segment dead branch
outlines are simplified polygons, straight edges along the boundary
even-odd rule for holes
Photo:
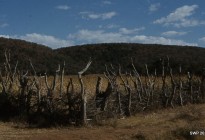
[[[127,116],[131,116],[131,97],[132,99],[131,94],[131,89],[128,83],[128,80],[125,81],[123,77],[122,78],[121,67],[119,64],[119,74],[120,78],[122,81],[125,88],[126,94],[128,97],[127,113]],[[126,78],[127,80],[127,75]]]
[[[60,97],[62,97],[63,88],[64,80],[64,70],[65,66],[65,62],[64,60],[63,66],[61,70],[60,81]]]
[[[82,99],[81,107],[81,111],[82,115],[81,122],[82,125],[87,125],[87,111],[86,113],[87,109],[86,111],[87,100],[86,95],[85,88],[82,77],[82,74],[85,73],[91,64],[92,63],[91,58],[90,59],[85,68],[79,72],[78,73],[78,78],[80,83],[81,91],[81,101]]]

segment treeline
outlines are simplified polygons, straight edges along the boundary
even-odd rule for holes
[[[17,60],[20,62],[19,69],[28,67],[29,61],[30,59],[35,65],[35,67],[38,74],[47,72],[49,74],[53,74],[58,64],[66,63],[66,74],[76,74],[88,60],[91,56],[93,63],[87,73],[103,73],[105,68],[104,65],[107,64],[111,64],[114,66],[120,65],[129,72],[129,70],[132,70],[131,61],[131,57],[133,60],[133,62],[140,73],[143,73],[145,70],[145,64],[149,65],[149,70],[153,72],[156,68],[157,73],[161,73],[161,59],[169,55],[170,61],[170,66],[174,69],[173,73],[175,73],[180,65],[182,66],[182,73],[189,71],[196,74],[200,74],[205,66],[205,48],[184,46],[175,46],[152,44],[122,43],[91,44],[85,45],[62,48],[57,49],[53,50],[48,47],[34,43],[30,43],[22,40],[18,40],[10,39],[0,38],[0,64],[2,67],[4,60],[4,53],[6,49],[12,52],[11,55],[12,61],[11,63],[15,64]]]
[[[50,60],[54,57],[52,49],[48,47],[34,43],[27,42],[22,40],[10,39],[0,38],[0,67],[2,67],[5,61],[5,51],[6,51],[11,55],[10,57],[12,66],[13,65],[15,65],[18,60],[18,66],[19,70],[25,69],[29,69],[29,60],[31,60],[35,65],[38,72],[48,70],[52,67],[49,60]],[[52,62],[51,60],[51,63],[54,63],[54,61]]]

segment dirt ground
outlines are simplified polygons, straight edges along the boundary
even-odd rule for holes
[[[196,136],[190,136],[190,131],[198,131],[200,132],[205,131],[205,104],[201,105],[189,105],[182,107],[178,107],[174,109],[165,109],[153,112],[145,113],[141,113],[129,118],[121,119],[115,119],[104,122],[97,126],[90,126],[78,128],[74,127],[69,127],[47,128],[28,128],[26,125],[8,122],[0,122],[0,140],[131,140],[142,140],[146,139],[151,140],[162,140],[177,139],[182,140],[188,139],[205,140],[205,133],[203,137],[199,134]]]

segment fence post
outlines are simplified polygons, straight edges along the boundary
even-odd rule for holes
[[[86,108],[87,104],[87,100],[85,91],[85,87],[83,82],[82,75],[86,70],[87,72],[87,70],[91,64],[92,62],[90,59],[89,61],[84,69],[79,72],[78,73],[78,78],[80,83],[81,91],[81,114],[82,112],[81,117],[81,124],[83,125],[87,125],[87,116],[86,112],[87,114],[86,110],[87,112]]]

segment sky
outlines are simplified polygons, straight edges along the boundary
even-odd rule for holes
[[[178,45],[205,47],[205,0],[0,0],[0,37],[20,39],[48,46],[54,49],[58,48],[84,44],[101,43],[134,43],[155,44]]]

